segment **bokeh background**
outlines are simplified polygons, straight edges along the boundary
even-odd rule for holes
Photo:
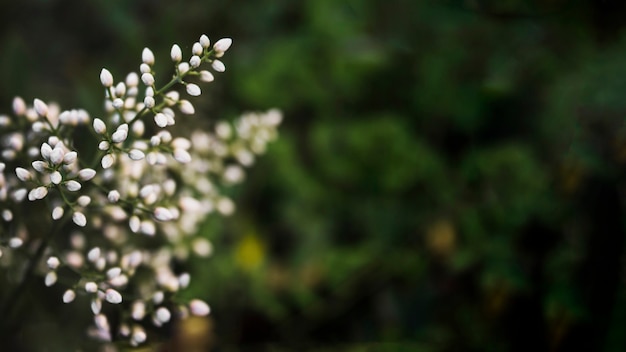
[[[201,297],[213,306],[210,320],[196,320],[158,330],[157,348],[164,350],[271,351],[626,351],[626,286],[624,229],[626,184],[626,3],[615,0],[370,0],[167,1],[163,0],[31,0],[2,2],[0,26],[0,111],[9,112],[14,95],[58,101],[65,108],[84,107],[96,116],[103,106],[98,74],[105,66],[118,77],[138,68],[142,47],[149,46],[164,69],[172,43],[179,43],[187,53],[200,34],[235,39],[225,61],[227,68],[196,103],[201,125],[218,118],[233,118],[243,111],[279,107],[285,115],[280,137],[249,173],[245,184],[230,190],[238,205],[238,213],[227,219],[212,217],[202,229],[215,245],[213,258],[187,263],[193,279],[188,295]],[[33,349],[73,350],[84,326],[67,308],[50,299],[23,316]]]

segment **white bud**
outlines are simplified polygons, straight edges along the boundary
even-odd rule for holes
[[[100,257],[101,253],[101,251],[99,247],[94,247],[88,252],[87,256],[88,260],[92,262],[96,262]]]
[[[108,193],[107,197],[109,201],[109,202],[114,203],[118,202],[120,198],[120,194],[119,191],[115,190],[113,190]]]
[[[98,147],[98,149],[104,151],[109,149],[110,147],[110,143],[108,141],[102,140],[104,141],[99,142]]]
[[[96,175],[96,171],[90,168],[84,168],[79,171],[78,176],[82,181],[87,181],[92,179]]]
[[[112,103],[114,108],[117,109],[121,109],[124,105],[124,101],[120,98],[115,98]]]
[[[195,55],[191,57],[189,61],[189,65],[194,68],[200,66],[201,62],[201,60],[199,56]]]
[[[107,276],[109,279],[113,279],[121,275],[121,268],[117,267],[115,267],[110,269],[107,272]]]
[[[210,312],[210,307],[203,301],[198,299],[194,299],[190,301],[189,306],[191,314],[195,315],[196,316],[205,316],[209,314]]]
[[[125,81],[126,81],[126,85],[129,87],[136,87],[138,84],[139,80],[139,76],[134,72],[132,72],[128,74]]]
[[[48,191],[46,187],[42,186],[41,186],[31,190],[28,194],[28,199],[31,201],[42,199],[48,194]]]
[[[190,275],[187,273],[183,273],[178,277],[179,285],[183,288],[189,287],[188,286],[190,282]]]
[[[75,212],[72,217],[73,222],[77,225],[81,227],[84,227],[86,224],[86,218],[84,214],[80,212]]]
[[[154,118],[154,120],[157,125],[158,126],[162,128],[167,126],[168,119],[166,115],[162,113],[157,113]]]
[[[201,90],[199,86],[195,84],[191,83],[188,83],[186,87],[186,90],[189,95],[193,96],[197,96],[201,95]]]
[[[146,73],[150,73],[151,71],[151,69],[149,65],[144,63],[143,62],[140,66],[140,71],[142,74]]]
[[[91,197],[90,197],[86,195],[82,195],[84,196],[80,196],[77,200],[77,203],[81,206],[83,207],[87,207],[91,202]]]
[[[129,220],[129,227],[133,233],[135,233],[139,232],[141,224],[140,218],[136,216],[132,216]]]
[[[102,158],[101,162],[101,166],[105,169],[107,169],[109,168],[114,164],[115,160],[114,155],[112,154],[107,154]]]
[[[9,247],[14,249],[22,246],[24,241],[20,238],[18,237],[14,237],[9,240]]]
[[[66,183],[66,188],[70,191],[74,192],[80,190],[82,186],[81,185],[80,183],[74,180],[71,180]]]
[[[172,214],[167,208],[161,207],[157,207],[154,211],[154,216],[157,220],[162,221],[169,221],[173,219],[173,215]]]
[[[180,74],[185,74],[189,71],[190,67],[190,65],[186,62],[181,62],[177,67]]]
[[[199,56],[202,55],[203,51],[203,47],[202,47],[201,43],[197,42],[195,42],[192,47],[192,54],[195,55]]]
[[[42,100],[38,99],[34,99],[34,106],[35,110],[38,115],[43,117],[47,116],[48,112],[48,107]]]
[[[100,298],[93,298],[91,302],[90,307],[93,313],[93,314],[97,315],[100,314],[102,307],[102,302]],[[97,292],[97,285],[96,287],[96,291],[90,293],[94,293]],[[96,284],[92,282],[94,285]],[[86,285],[89,284],[88,282]],[[86,291],[89,292],[91,291]]]
[[[141,77],[143,83],[148,86],[152,86],[154,83],[154,78],[152,74],[148,72],[147,73],[143,73]]]
[[[117,291],[110,288],[106,290],[105,295],[105,299],[109,302],[113,304],[118,304],[122,302],[122,298],[121,294]]]
[[[94,282],[87,282],[85,285],[85,291],[91,293],[93,293],[97,292],[97,284]]]
[[[58,145],[51,151],[49,159],[53,164],[57,165],[62,164],[65,153],[62,148]]]
[[[146,220],[145,220],[141,222],[140,227],[140,231],[144,234],[151,236],[155,235],[156,231],[156,227],[154,223],[154,222]]]
[[[125,141],[127,139],[128,135],[128,126],[127,124],[123,124],[118,127],[111,137],[112,142],[116,143],[120,143]]]
[[[141,326],[137,325],[135,325],[133,329],[132,335],[131,338],[131,345],[134,344],[135,346],[142,343],[146,341],[147,337],[147,336],[144,330]]]
[[[93,122],[93,126],[96,133],[100,134],[104,134],[106,131],[106,126],[104,122],[100,119],[99,118],[95,118]]]
[[[63,163],[67,165],[69,165],[73,163],[77,160],[77,152],[75,151],[71,151],[67,153],[66,152],[63,158]]]
[[[132,149],[129,153],[129,157],[133,160],[142,160],[145,156],[144,152],[143,152],[140,150],[136,149]]]
[[[16,176],[22,181],[27,181],[31,179],[32,177],[31,173],[27,170],[23,168],[19,167],[17,167],[15,171],[16,172]]]
[[[230,38],[224,38],[219,40],[215,43],[213,47],[216,52],[225,52],[229,49],[232,44],[232,39]]]
[[[32,162],[32,165],[35,170],[39,172],[44,172],[47,166],[48,165],[44,162],[40,160],[38,160]]]
[[[223,62],[219,60],[214,60],[211,65],[214,70],[218,72],[224,72],[226,68]]]
[[[14,97],[12,105],[14,113],[18,116],[23,116],[26,112],[26,105],[24,101],[21,97]]]
[[[153,108],[155,105],[155,99],[151,96],[146,96],[144,99],[144,104],[146,108]]]
[[[136,320],[142,320],[145,316],[145,303],[142,301],[135,301],[132,306],[131,313],[132,318]]]
[[[203,34],[201,36],[199,40],[199,42],[203,48],[208,48],[210,46],[210,42],[209,37]]]
[[[53,220],[57,220],[61,218],[62,217],[64,213],[64,209],[62,207],[58,206],[53,209],[52,216]]]
[[[202,70],[201,72],[200,70],[200,80],[204,82],[210,82],[214,81],[214,76],[211,72],[206,70]]]
[[[179,103],[179,108],[182,113],[187,115],[191,115],[195,113],[195,110],[192,104],[187,100],[180,100]]]
[[[72,290],[66,290],[64,294],[62,299],[64,303],[69,303],[73,301],[75,299],[76,295],[74,291]]]
[[[58,268],[60,265],[60,261],[56,256],[52,256],[47,259],[46,263],[49,268],[53,270]]]
[[[173,153],[174,159],[181,163],[188,163],[192,160],[191,156],[185,149],[176,148]]]
[[[175,62],[180,62],[182,59],[182,52],[180,47],[176,44],[174,44],[171,49],[171,52],[170,52],[172,60]]]
[[[170,320],[171,316],[171,315],[170,311],[166,308],[165,307],[161,307],[156,310],[155,315],[156,319],[162,323],[166,323]]]
[[[51,271],[47,273],[44,280],[45,286],[49,287],[55,284],[56,283],[58,278],[56,273],[55,271]]]
[[[107,88],[112,86],[113,84],[113,77],[111,73],[105,68],[104,67],[101,71],[100,75],[100,79],[103,86]]]
[[[153,65],[155,61],[155,58],[153,52],[147,47],[143,49],[142,54],[142,62],[148,65]]]

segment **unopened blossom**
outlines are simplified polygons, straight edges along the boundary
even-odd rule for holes
[[[211,65],[214,70],[218,72],[225,72],[226,68],[223,62],[219,60],[213,60],[212,64]]]
[[[63,217],[64,211],[63,207],[58,206],[53,209],[52,216],[53,220],[57,220]]]
[[[58,278],[56,273],[55,271],[51,271],[47,273],[44,279],[45,286],[49,287],[54,285],[57,281]]]
[[[93,121],[93,126],[96,133],[100,134],[104,134],[106,131],[106,127],[105,122],[98,118],[95,118]]]
[[[76,212],[72,215],[72,219],[75,224],[81,227],[84,227],[86,224],[86,219],[85,215],[81,212]]]
[[[97,284],[94,282],[87,282],[85,285],[85,291],[88,292],[93,293],[97,292]]]
[[[210,307],[203,301],[198,299],[194,299],[190,301],[189,306],[190,311],[193,315],[198,316],[205,316],[209,314],[210,312]]]
[[[117,291],[109,288],[105,292],[105,299],[109,302],[114,304],[118,304],[122,302],[122,298],[121,294]]]
[[[100,79],[103,86],[107,88],[111,87],[113,83],[113,77],[111,73],[105,68],[104,67],[101,71],[100,75]]]
[[[155,58],[153,52],[147,47],[143,49],[142,54],[142,62],[148,65],[153,65],[155,61]]]
[[[46,263],[49,268],[54,270],[58,268],[60,264],[60,260],[55,256],[52,256],[47,259]]]
[[[203,51],[203,48],[200,42],[195,42],[192,47],[192,54],[195,55],[199,56],[202,55]]]
[[[203,34],[200,38],[199,41],[203,48],[207,48],[210,46],[210,42],[209,37]]]
[[[96,171],[92,169],[88,168],[84,168],[86,169],[81,169],[78,174],[78,176],[81,180],[86,181],[91,180],[96,175]]]
[[[70,290],[65,291],[65,292],[62,299],[64,303],[68,303],[72,302],[75,299],[76,295],[74,291],[70,289]]]
[[[201,95],[201,90],[199,86],[195,84],[191,83],[189,83],[188,85],[187,83],[186,89],[187,93],[192,96],[197,96]]]
[[[182,59],[182,52],[180,47],[176,44],[174,44],[171,49],[170,56],[171,54],[171,59],[175,62],[180,62]]]
[[[232,44],[232,39],[230,38],[224,38],[219,40],[215,43],[213,47],[216,52],[225,52],[229,49]]]

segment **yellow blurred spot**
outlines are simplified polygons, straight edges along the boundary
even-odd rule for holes
[[[256,235],[245,235],[237,245],[235,249],[235,260],[238,265],[245,270],[253,270],[261,264],[265,255],[265,250],[263,245]]]
[[[214,343],[213,326],[213,322],[209,319],[211,318],[190,316],[186,319],[181,320],[175,331],[175,335],[171,342],[172,346],[171,350],[193,352],[198,351],[208,351]]]
[[[454,250],[456,238],[455,230],[451,222],[445,219],[442,219],[435,222],[427,229],[426,236],[426,246],[435,254],[445,256],[449,255]]]

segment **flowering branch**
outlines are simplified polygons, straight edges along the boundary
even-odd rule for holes
[[[129,73],[123,81],[116,82],[110,70],[102,69],[100,79],[105,91],[105,116],[92,118],[85,110],[61,110],[57,105],[36,99],[30,107],[19,96],[13,100],[13,116],[0,115],[0,140],[3,144],[0,160],[0,214],[3,225],[0,235],[0,267],[11,268],[26,263],[25,275],[17,281],[15,290],[1,311],[8,314],[33,273],[42,273],[46,286],[63,285],[67,288],[60,300],[69,304],[79,297],[87,300],[94,315],[94,324],[89,330],[90,335],[104,341],[122,337],[135,347],[147,340],[146,323],[159,327],[170,322],[173,316],[206,315],[210,312],[209,306],[201,300],[181,301],[176,294],[190,284],[190,274],[173,269],[173,260],[186,260],[190,255],[209,256],[212,251],[211,242],[198,234],[198,226],[212,212],[228,217],[235,209],[233,201],[220,193],[220,187],[243,182],[245,170],[277,135],[276,129],[282,118],[279,110],[244,114],[233,123],[218,121],[213,131],[194,130],[189,137],[179,136],[178,122],[190,123],[188,116],[196,114],[192,101],[180,95],[179,88],[192,98],[202,95],[200,84],[212,82],[215,76],[207,68],[219,73],[226,71],[221,59],[232,43],[230,38],[220,39],[213,46],[205,34],[192,47],[190,60],[184,62],[181,48],[174,43],[170,52],[175,71],[171,80],[157,89],[154,70],[155,58],[150,48],[143,49],[139,73]],[[41,239],[26,220],[34,216],[55,223],[49,236]],[[122,313],[114,332],[102,308],[104,304],[119,306]],[[86,129],[95,137],[94,148],[80,148],[76,138]],[[74,274],[62,281],[63,269]],[[38,241],[39,245],[34,251],[28,250]]]

